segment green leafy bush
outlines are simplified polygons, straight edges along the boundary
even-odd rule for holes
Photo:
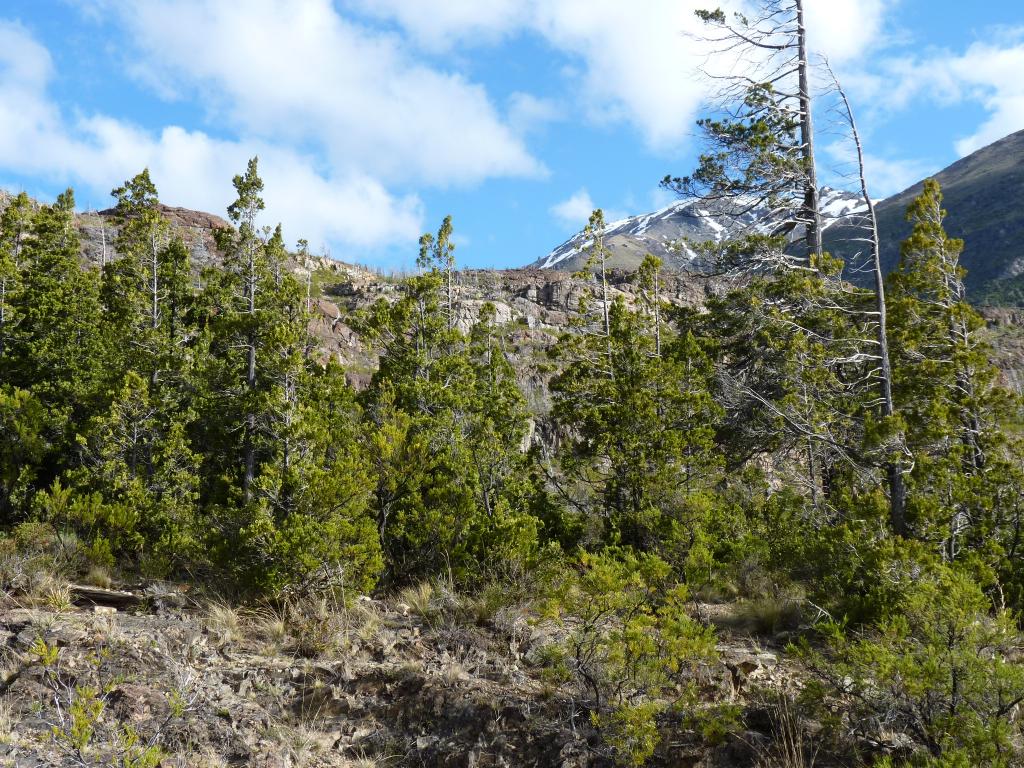
[[[714,633],[691,619],[685,610],[686,588],[673,582],[671,567],[656,556],[615,549],[601,554],[583,554],[577,573],[567,576],[552,599],[548,609],[564,620],[570,632],[558,652],[549,654],[549,663],[556,662],[563,675],[572,681],[617,760],[624,765],[642,765],[658,745],[657,717],[668,707],[692,701],[694,691],[687,677],[699,663],[715,659]]]
[[[875,628],[854,632],[833,623],[824,628],[828,651],[818,653],[805,645],[801,653],[819,682],[808,690],[828,703],[836,717],[846,721],[854,731],[884,745],[886,733],[909,733],[921,750],[911,762],[916,765],[959,765],[963,759],[973,766],[1008,766],[1021,757],[1021,728],[1015,713],[1024,698],[1024,669],[1016,659],[1022,640],[1014,615],[1004,609],[995,609],[971,578],[946,566],[923,569]]]

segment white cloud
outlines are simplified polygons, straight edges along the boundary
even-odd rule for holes
[[[410,58],[399,37],[363,27],[339,15],[329,0],[247,0],[243,10],[235,0],[121,0],[115,3],[117,16],[127,29],[138,55],[148,70],[147,81],[170,79],[181,89],[193,89],[209,109],[212,119],[241,132],[268,140],[313,145],[336,170],[364,172],[390,181],[419,182],[440,186],[453,183],[474,183],[495,176],[540,176],[546,171],[500,116],[483,87],[455,74],[432,68]]]
[[[678,148],[686,141],[706,94],[706,84],[695,74],[708,52],[694,38],[703,29],[693,10],[708,6],[707,0],[645,0],[641,7],[618,0],[495,0],[485,3],[474,0],[449,0],[443,3],[411,2],[407,0],[350,0],[350,6],[399,24],[413,40],[429,52],[445,51],[459,44],[477,44],[525,31],[542,36],[548,44],[583,65],[564,68],[577,99],[576,108],[594,122],[624,121],[633,124],[651,148],[662,151]],[[808,0],[808,25],[816,50],[825,52],[838,63],[860,55],[879,38],[887,10],[894,4],[893,0]],[[743,0],[727,0],[720,5],[734,9],[743,7]]]
[[[917,159],[899,159],[887,158],[869,153],[865,155],[866,174],[869,182],[869,192],[873,198],[884,198],[903,191],[936,171],[933,163]]]
[[[633,124],[652,148],[664,151],[680,145],[686,140],[705,94],[705,85],[694,75],[701,60],[699,52],[684,36],[684,32],[697,30],[699,24],[692,11],[701,3],[697,0],[648,0],[640,13],[635,6],[615,0],[560,0],[538,3],[535,12],[537,29],[554,46],[582,59],[585,65],[578,81],[584,107],[592,120],[601,121],[625,120]]]
[[[908,109],[921,100],[940,107],[953,107],[971,103],[981,106],[987,115],[974,131],[956,141],[953,147],[961,157],[1013,132],[1024,129],[1024,70],[1024,29],[994,30],[985,42],[976,42],[961,52],[947,50],[933,51],[924,56],[892,56],[881,61],[877,72],[863,74],[856,84],[862,100],[890,113]]]
[[[18,88],[30,93],[44,87],[52,73],[52,62],[49,52],[31,37],[27,30],[17,22],[5,22],[0,19],[0,65],[5,73],[5,79],[11,89]]]
[[[649,194],[650,206],[651,210],[659,210],[666,207],[672,203],[678,200],[678,196],[674,193],[660,186],[652,189]]]
[[[492,43],[528,23],[531,13],[531,3],[523,0],[448,0],[442,2],[430,2],[414,0],[347,0],[348,7],[381,18],[393,18],[413,36],[419,46],[433,52],[444,52],[459,44],[471,44]]]
[[[588,222],[590,216],[596,207],[586,188],[581,188],[567,199],[560,202],[551,207],[550,211],[557,221],[567,228],[580,229]]]
[[[548,44],[584,65],[564,68],[578,102],[573,106],[595,122],[626,121],[635,125],[650,146],[663,151],[681,145],[685,140],[704,95],[704,85],[693,75],[703,56],[683,34],[700,26],[692,11],[706,4],[703,0],[645,0],[642,10],[621,0],[502,0],[485,3],[469,0],[430,4],[396,0],[354,0],[356,6],[379,17],[394,20],[420,45],[431,51],[444,50],[457,44],[477,43],[480,35],[489,40],[527,30],[543,37]]]
[[[222,140],[178,127],[167,127],[157,135],[109,116],[95,115],[74,118],[64,114],[45,92],[53,68],[49,54],[19,25],[0,22],[0,126],[0,166],[8,172],[80,183],[102,198],[115,186],[148,165],[165,201],[213,211],[223,211],[234,195],[229,180],[244,169],[246,160],[257,153],[261,158],[261,173],[266,183],[267,223],[285,222],[289,239],[305,237],[312,242],[331,241],[359,247],[373,247],[398,242],[413,242],[422,228],[422,207],[416,196],[395,197],[373,178],[355,171],[324,175],[316,171],[316,161],[297,152],[256,139]]]
[[[853,61],[878,44],[883,38],[883,28],[886,16],[896,3],[892,0],[808,0],[806,4],[806,20],[808,41],[812,51],[825,54],[833,64],[840,65]]]
[[[903,191],[936,170],[933,163],[919,159],[909,158],[893,158],[867,152],[864,158],[869,193],[873,199],[881,199]],[[852,141],[841,139],[822,146],[818,158],[824,172],[823,182],[832,186],[859,192],[860,186],[856,150]]]
[[[508,122],[518,133],[523,134],[536,130],[549,123],[561,120],[566,118],[566,112],[554,99],[542,99],[528,93],[520,92],[515,92],[508,98]]]
[[[964,97],[979,102],[990,115],[974,133],[959,140],[955,145],[959,155],[965,155],[1024,127],[1024,41],[1019,40],[1013,44],[1001,46],[986,43],[973,45],[961,56],[944,62],[951,78],[961,86]]]

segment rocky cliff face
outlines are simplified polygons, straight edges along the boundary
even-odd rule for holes
[[[457,274],[457,325],[468,332],[485,301],[495,304],[497,322],[510,328],[509,352],[521,376],[521,384],[531,398],[544,399],[546,383],[534,365],[568,325],[584,292],[595,287],[593,276],[578,277],[566,268],[580,258],[580,235],[552,253],[547,260],[558,259],[549,266],[506,270],[463,270]],[[365,268],[319,256],[291,254],[288,265],[300,279],[311,283],[311,329],[325,357],[333,357],[345,366],[351,384],[364,387],[376,366],[376,355],[354,327],[353,316],[379,299],[394,300],[400,295],[400,281]],[[990,336],[996,348],[995,356],[1010,386],[1024,392],[1024,312],[1014,308],[987,307],[982,310],[990,326]],[[221,263],[216,247],[213,233],[229,223],[212,214],[164,206],[164,214],[189,247],[196,271]],[[117,230],[112,210],[82,213],[77,219],[84,260],[97,264],[117,257],[114,246]],[[710,291],[721,290],[722,282],[692,270],[669,270],[662,282],[662,298],[677,305],[700,306]],[[668,207],[664,216],[638,217],[616,228],[622,238],[655,237],[659,226],[692,219],[715,230],[715,224],[681,204]],[[641,294],[630,269],[613,267],[608,274],[612,299],[620,295],[629,305]],[[836,192],[830,202],[835,223],[856,212],[856,199]],[[0,189],[0,210],[11,196]]]
[[[456,283],[456,326],[466,333],[476,321],[483,305],[488,302],[495,306],[497,323],[508,328],[506,350],[517,372],[520,384],[529,399],[539,406],[546,400],[547,375],[542,373],[545,352],[568,326],[585,291],[595,289],[594,278],[578,278],[569,273],[551,270],[522,269],[518,270],[469,270],[458,273]],[[376,366],[376,356],[353,327],[352,318],[379,299],[396,300],[401,286],[395,281],[341,264],[308,264],[318,276],[326,269],[333,269],[339,280],[323,282],[323,296],[312,303],[314,317],[310,327],[322,349],[344,365],[350,382],[357,387],[365,386]],[[711,280],[699,277],[667,276],[662,285],[663,299],[679,305],[698,306],[714,286]],[[611,298],[621,297],[630,305],[637,300],[640,290],[629,273],[614,270],[609,276]]]
[[[567,326],[585,291],[593,286],[593,278],[579,278],[566,271],[528,268],[509,270],[463,270],[456,275],[457,327],[468,332],[486,301],[495,305],[497,323],[511,327],[511,354],[521,362],[522,384],[528,388],[541,385],[528,372],[534,367],[526,364],[548,347]],[[393,301],[401,294],[399,281],[355,265],[318,256],[291,254],[288,267],[311,287],[310,307],[313,316],[309,327],[325,356],[334,357],[346,367],[350,382],[358,387],[365,386],[376,365],[375,355],[353,326],[352,317],[381,299]],[[229,226],[222,218],[206,213],[164,206],[163,213],[190,249],[196,272],[220,262],[214,238],[215,230]],[[95,264],[119,257],[113,245],[118,231],[112,210],[82,214],[77,218],[84,259]],[[712,283],[699,275],[667,275],[662,285],[664,299],[679,304],[695,305],[702,302]],[[621,296],[632,304],[640,292],[628,270],[613,270],[609,276],[611,297]]]
[[[182,208],[160,205],[161,211],[175,232],[180,235],[190,250],[193,264],[197,270],[217,264],[219,260],[214,239],[215,230],[231,226],[228,222],[216,215]],[[84,258],[93,263],[100,264],[117,257],[114,242],[117,233],[114,212],[111,208],[103,211],[83,213],[77,217],[78,227]]]

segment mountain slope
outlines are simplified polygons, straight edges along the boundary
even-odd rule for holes
[[[647,253],[656,255],[672,267],[683,269],[698,269],[697,256],[685,241],[699,242],[712,241],[719,242],[738,230],[768,231],[773,228],[773,217],[765,207],[755,208],[737,218],[726,215],[714,205],[690,200],[680,200],[652,213],[632,217],[609,223],[605,230],[605,244],[610,249],[609,268],[631,271],[637,268]],[[590,242],[581,232],[560,245],[544,258],[530,265],[535,268],[578,271],[586,264]],[[851,193],[824,187],[822,191],[823,222],[826,229],[842,221],[846,217],[864,209],[860,198]]]
[[[948,212],[946,227],[949,234],[965,240],[961,262],[967,270],[967,288],[976,296],[997,290],[1001,281],[1011,280],[1024,273],[1024,130],[1010,135],[963,158],[934,176],[943,186],[944,206]],[[923,187],[923,181],[882,202],[878,207],[879,230],[882,242],[882,261],[887,270],[894,268],[899,260],[899,244],[910,232],[911,226],[905,219],[906,208]]]
[[[1024,303],[1024,130],[1004,138],[965,157],[935,175],[943,187],[949,234],[966,240],[961,262],[968,271],[967,285],[975,299],[994,298],[1011,303]],[[717,214],[705,204],[690,200],[679,200],[658,211],[608,224],[605,240],[611,251],[610,267],[634,270],[648,252],[658,256],[674,267],[695,267],[693,252],[684,244],[672,247],[673,241],[718,241],[741,228],[771,229],[771,218],[765,210],[755,210],[735,223]],[[859,196],[851,193],[826,188],[821,192],[826,249],[851,261],[862,246],[850,241],[863,235],[852,227],[849,216],[863,210]],[[923,187],[923,181],[877,204],[883,266],[889,271],[898,264],[900,243],[912,229],[905,219],[905,209]],[[575,271],[585,265],[587,243],[582,234],[576,234],[530,267]]]

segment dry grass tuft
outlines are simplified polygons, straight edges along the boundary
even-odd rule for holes
[[[89,585],[105,589],[110,589],[112,585],[113,581],[111,576],[107,569],[101,566],[95,565],[90,568],[85,578],[85,583]]]
[[[381,768],[388,763],[375,758],[363,756],[346,759],[342,764],[343,768]]]
[[[808,751],[800,716],[793,703],[786,695],[780,695],[774,708],[773,742],[770,748],[762,750],[756,768],[814,768],[818,749]]]
[[[162,764],[170,768],[174,765],[174,768],[228,768],[229,764],[226,758],[217,753],[212,748],[208,748],[203,751],[198,753],[191,752],[177,755],[168,759]]]
[[[344,645],[345,616],[346,612],[343,605],[332,598],[322,596],[289,603],[285,607],[285,616],[290,638],[289,649],[302,658],[315,658],[328,657],[339,651]]]
[[[785,596],[758,598],[742,602],[737,606],[736,619],[739,625],[760,636],[772,636],[781,632],[793,630],[800,626],[803,616],[803,602],[795,597]]]
[[[252,629],[257,638],[261,640],[268,655],[273,655],[280,651],[287,643],[289,638],[289,627],[285,616],[279,610],[267,609],[256,614],[252,621]]]
[[[11,702],[6,700],[0,700],[0,744],[10,744],[12,741],[17,729],[18,719],[15,714]]]
[[[383,623],[380,609],[373,602],[360,600],[345,611],[344,618],[346,632],[360,641],[368,643],[377,639],[381,630]]]
[[[207,605],[206,614],[203,622],[208,631],[217,638],[218,642],[225,644],[237,642],[243,638],[243,620],[239,610],[223,602],[214,602]]]
[[[426,618],[432,614],[433,608],[432,602],[435,596],[434,586],[430,582],[424,581],[416,585],[407,587],[400,592],[397,599],[397,604],[407,606],[410,612],[415,615]]]
[[[267,735],[278,747],[277,751],[279,755],[287,756],[289,765],[299,768],[320,764],[317,760],[317,756],[327,752],[333,744],[334,737],[304,724],[290,725],[278,722],[271,726],[268,730]]]
[[[48,587],[43,597],[43,601],[46,606],[55,612],[61,613],[71,609],[72,605],[72,595],[69,586],[65,583],[54,582]]]

